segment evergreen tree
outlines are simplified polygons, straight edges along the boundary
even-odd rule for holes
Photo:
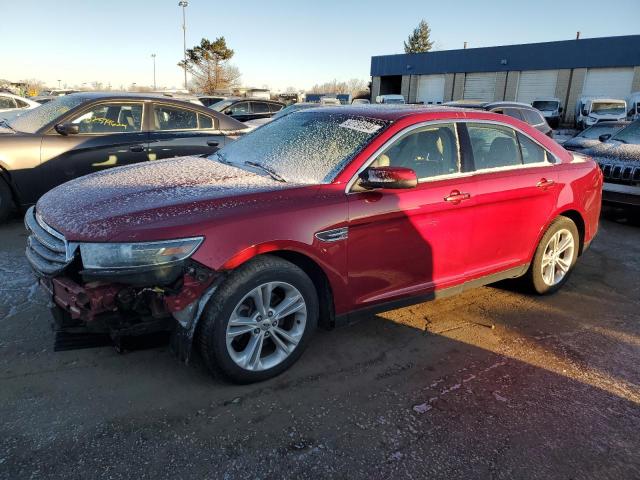
[[[408,41],[404,42],[405,53],[418,53],[427,52],[431,50],[433,43],[430,39],[430,28],[427,22],[423,19],[408,38]]]

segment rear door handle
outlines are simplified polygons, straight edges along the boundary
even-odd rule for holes
[[[142,145],[134,145],[130,147],[130,151],[133,152],[143,152],[144,150],[144,146]]]
[[[453,190],[447,197],[444,197],[444,200],[455,204],[460,203],[461,201],[469,199],[472,196],[468,193],[461,192],[457,190]]]
[[[552,180],[547,180],[546,178],[542,178],[538,183],[537,181],[536,187],[545,190],[553,185],[554,185],[555,182]]]
[[[213,147],[217,147],[219,146],[219,142],[218,141],[210,140],[208,142],[207,140],[207,145]]]

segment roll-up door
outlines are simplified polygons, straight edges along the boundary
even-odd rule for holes
[[[519,78],[516,100],[519,102],[530,104],[537,98],[542,98],[555,97],[558,74],[558,70],[539,70],[535,71],[522,71]]]
[[[444,75],[422,75],[418,77],[417,95],[416,98],[418,102],[422,102],[425,104],[439,104],[443,102],[444,98],[444,91],[445,79]]]
[[[491,72],[489,73],[470,73],[466,74],[465,78],[464,93],[463,98],[467,100],[476,100],[489,102],[494,100],[496,80],[496,72]]]

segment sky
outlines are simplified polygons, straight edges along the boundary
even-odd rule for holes
[[[241,71],[243,85],[283,90],[291,86],[304,90],[315,84],[333,80],[345,81],[352,78],[368,80],[371,56],[403,52],[403,42],[423,17],[431,25],[431,36],[438,50],[458,49],[467,41],[468,48],[571,39],[581,30],[582,38],[639,34],[640,0],[608,0],[604,8],[601,0],[537,0],[533,1],[473,0],[442,1],[416,0],[378,1],[326,0],[313,2],[301,0],[223,2],[219,0],[190,0],[186,10],[187,49],[199,43],[201,38],[225,37],[229,47],[236,51],[232,61]],[[176,63],[182,58],[182,10],[177,0],[20,0],[0,0],[3,21],[0,26],[0,78],[15,81],[30,78],[42,79],[52,88],[60,84],[77,85],[98,81],[113,87],[153,84],[152,52],[156,54],[157,87],[181,87],[183,75]]]

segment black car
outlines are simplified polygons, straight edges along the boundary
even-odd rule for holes
[[[598,145],[609,138],[631,123],[627,121],[601,121],[594,125],[583,130],[562,144],[567,150],[581,152],[588,148]]]
[[[209,108],[222,113],[242,122],[262,118],[267,118],[271,117],[286,106],[284,103],[259,99],[241,98],[231,98],[214,104]]]
[[[605,133],[602,137],[603,142],[583,151],[583,154],[591,157],[598,163],[604,175],[603,193],[602,197],[604,203],[627,207],[634,207],[640,213],[640,120],[636,120],[607,138]]]
[[[489,111],[495,113],[504,114],[525,122],[532,126],[549,137],[552,137],[553,131],[540,111],[527,104],[516,102],[501,101],[493,102],[479,102],[467,100],[461,100],[457,101],[447,102],[443,105],[462,108],[480,109]]]
[[[71,179],[108,168],[151,160],[181,156],[210,154],[247,129],[245,125],[227,116],[204,107],[178,100],[151,95],[119,93],[99,93],[91,92],[61,96],[43,105],[8,120],[0,120],[0,222],[7,218],[13,205],[24,206],[35,203],[40,196],[52,188]]]

